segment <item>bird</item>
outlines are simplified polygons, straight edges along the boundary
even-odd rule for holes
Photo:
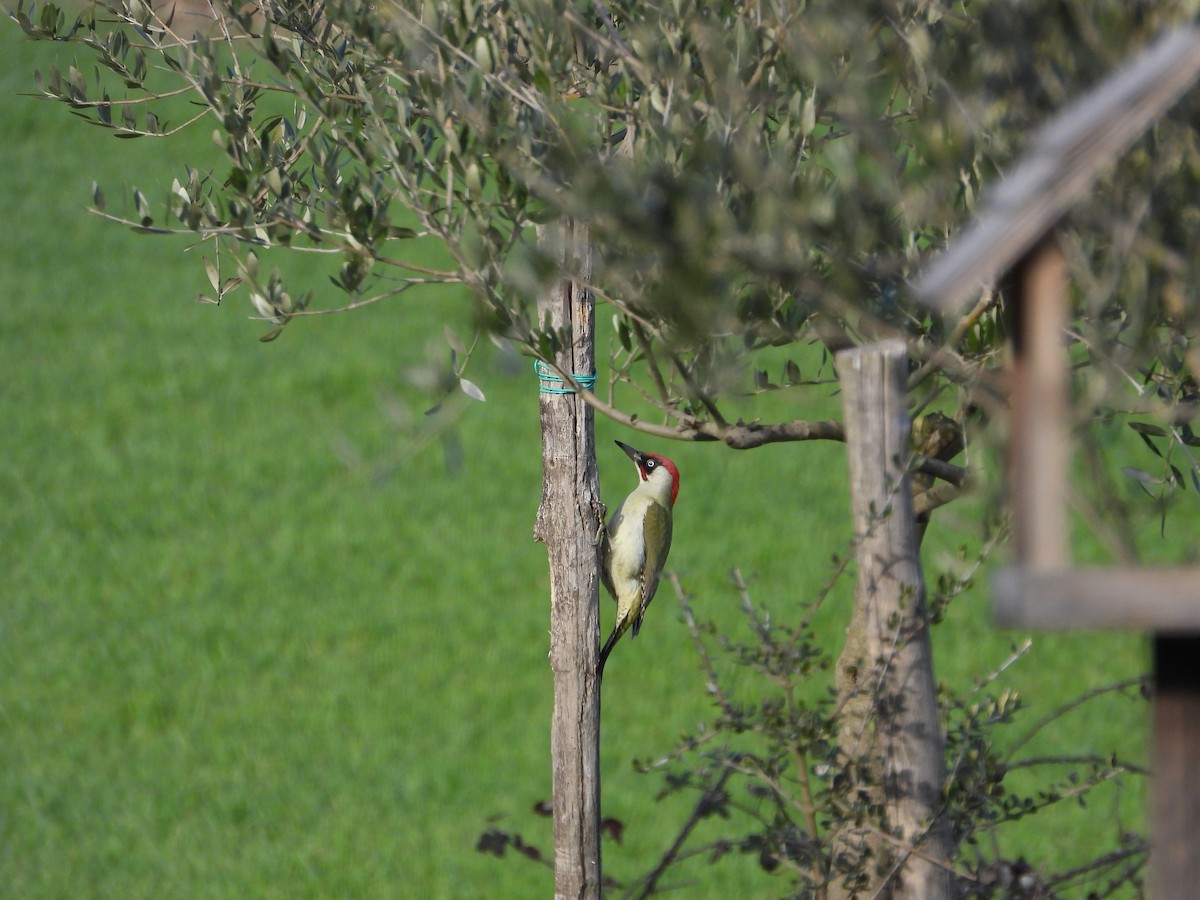
[[[603,583],[617,604],[616,618],[612,632],[600,652],[599,671],[602,676],[606,660],[619,640],[630,628],[634,637],[638,635],[646,609],[655,594],[672,541],[673,508],[679,492],[680,476],[676,464],[665,456],[642,452],[618,440],[616,444],[633,460],[638,474],[638,484],[615,511],[602,535],[601,548],[601,575]]]

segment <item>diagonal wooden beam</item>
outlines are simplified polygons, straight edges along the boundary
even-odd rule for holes
[[[917,298],[928,305],[949,312],[965,304],[985,285],[999,277],[1031,249],[1095,181],[1104,165],[1111,163],[1200,77],[1200,28],[1189,26],[1175,29],[1044,125],[1033,137],[1026,152],[986,200],[982,215],[951,247],[928,264],[912,288]]]

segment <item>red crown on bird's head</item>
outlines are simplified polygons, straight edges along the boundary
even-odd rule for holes
[[[680,476],[676,464],[669,458],[656,454],[644,454],[645,461],[653,460],[668,471],[672,478],[671,503],[673,507],[678,495],[680,486]],[[647,468],[644,462],[638,465],[644,481],[648,477],[652,468]]]

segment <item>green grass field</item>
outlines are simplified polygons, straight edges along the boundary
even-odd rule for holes
[[[200,259],[181,242],[134,235],[84,212],[93,178],[113,197],[133,182],[148,190],[178,171],[189,147],[143,141],[118,142],[54,106],[19,96],[61,48],[28,44],[7,20],[0,29],[0,185],[6,224],[0,267],[0,893],[14,897],[543,897],[552,891],[548,868],[477,854],[473,845],[492,817],[549,850],[549,824],[529,811],[549,794],[548,580],[543,549],[530,538],[541,484],[536,382],[527,368],[487,354],[472,373],[489,402],[472,405],[449,441],[410,454],[388,416],[390,398],[413,399],[402,372],[423,361],[447,321],[465,333],[470,313],[462,297],[428,297],[292,324],[278,342],[261,344],[245,298],[218,308],[194,302],[207,285]],[[727,572],[735,566],[754,578],[754,598],[784,618],[810,601],[849,542],[843,448],[836,445],[774,446],[739,455],[716,446],[664,446],[598,422],[603,493],[610,505],[632,486],[632,470],[611,439],[672,453],[684,475],[671,561],[702,615],[733,631],[742,627]],[[619,647],[606,679],[603,762],[605,813],[626,821],[625,845],[606,847],[606,864],[617,879],[642,873],[671,841],[683,806],[653,801],[659,782],[634,772],[630,761],[659,755],[710,713],[696,659],[668,588],[662,590],[639,640]],[[1138,636],[1041,636],[1007,680],[1043,712],[1092,685],[1129,676],[1146,665]],[[1042,866],[1068,862],[1140,820],[1140,791],[1104,791],[1073,819],[1053,814],[1004,833],[1005,846]],[[1001,662],[1024,636],[998,632],[990,623],[984,582],[956,603],[936,635],[940,679],[962,686]],[[1030,753],[1111,752],[1141,760],[1146,709],[1123,698],[1065,719],[1031,745]],[[781,893],[785,884],[753,880],[742,866],[688,869],[687,897]],[[969,507],[943,515],[928,539],[931,560],[951,555],[974,529]],[[837,649],[851,584],[841,583],[821,617],[831,648]],[[794,417],[830,413],[838,400],[829,392],[794,409]],[[377,476],[375,461],[401,461],[388,477]],[[352,447],[368,464],[347,466]]]

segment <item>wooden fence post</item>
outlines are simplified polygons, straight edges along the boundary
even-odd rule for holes
[[[550,569],[551,611],[550,661],[554,696],[551,739],[556,898],[599,900],[601,887],[599,742],[600,682],[596,676],[600,636],[598,592],[599,578],[597,537],[601,514],[592,409],[573,393],[541,393],[539,401],[543,452],[543,487],[534,536],[547,545]],[[586,228],[569,222],[543,231],[541,241],[559,255],[562,271],[578,271],[580,280],[565,279],[539,303],[539,321],[546,321],[569,337],[554,361],[567,374],[591,374],[594,370],[594,298],[584,286],[590,279],[591,255]]]
[[[869,858],[886,863],[864,895],[936,900],[955,896],[949,861],[952,851],[949,829],[941,815],[945,766],[928,629],[928,618],[908,467],[911,429],[906,406],[907,350],[903,341],[887,341],[837,354],[843,396],[858,577],[847,643],[837,665],[838,694],[844,713],[839,740],[849,759],[862,761],[868,777],[879,785],[863,785],[868,792],[881,790],[888,828],[899,841],[885,841],[880,833],[863,832],[850,838]],[[846,896],[835,882],[830,896]]]

